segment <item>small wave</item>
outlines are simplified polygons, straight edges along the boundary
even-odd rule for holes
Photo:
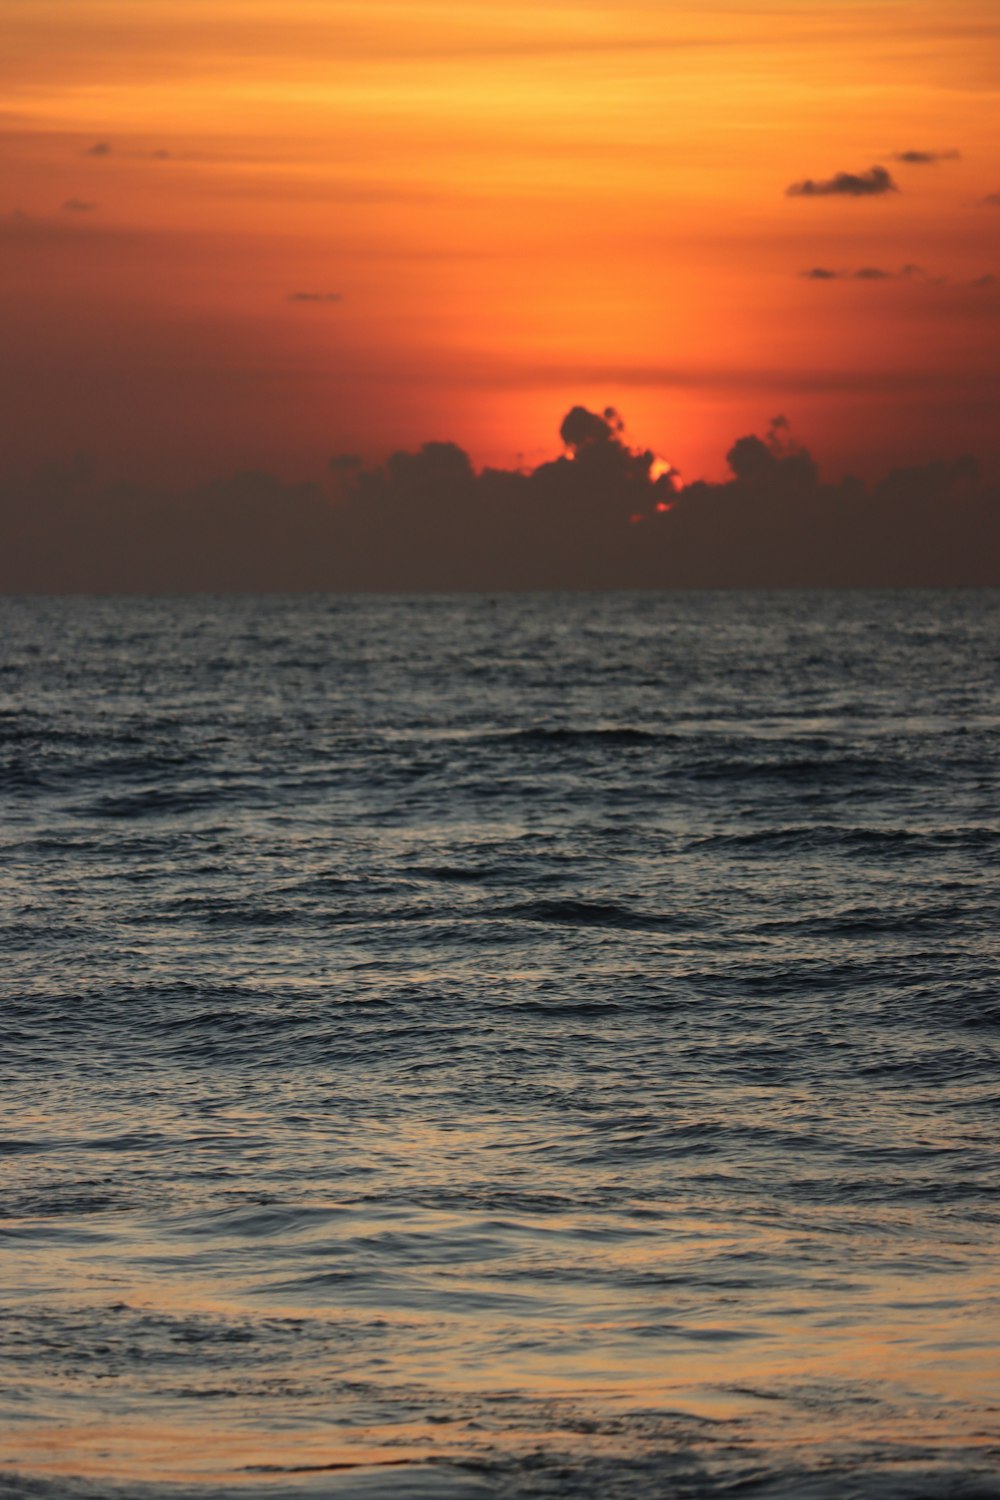
[[[94,816],[129,820],[150,817],[166,817],[200,811],[224,801],[239,797],[240,793],[220,786],[172,790],[164,787],[153,787],[130,794],[100,797],[78,808],[77,812],[84,816]]]
[[[642,931],[688,931],[693,924],[691,920],[662,914],[648,914],[635,911],[616,903],[573,899],[544,899],[519,904],[495,913],[499,917],[514,917],[533,922],[583,927],[600,927]]]
[[[575,728],[568,726],[533,726],[533,727],[483,736],[484,741],[493,743],[502,742],[526,746],[546,747],[572,745],[607,747],[622,746],[647,746],[651,744],[678,741],[685,738],[677,733],[623,726]]]
[[[915,856],[929,855],[952,849],[973,852],[990,850],[1000,844],[1000,829],[979,825],[968,828],[925,829],[881,828],[871,826],[823,824],[796,824],[784,826],[714,834],[693,840],[686,847],[691,852],[708,852],[726,849],[751,854],[759,852],[802,853],[810,850],[862,855]]]

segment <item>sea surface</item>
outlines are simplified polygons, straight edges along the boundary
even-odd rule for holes
[[[960,592],[0,600],[0,1495],[33,1499],[357,1496],[369,1500],[932,1497],[1000,1497],[1000,593]]]

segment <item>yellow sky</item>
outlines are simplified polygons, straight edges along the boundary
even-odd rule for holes
[[[783,3],[418,3],[413,0],[0,0],[0,263],[7,352],[0,357],[15,451],[28,460],[87,447],[125,472],[162,464],[219,469],[250,461],[304,474],[345,446],[373,454],[430,437],[455,438],[482,463],[550,454],[561,415],[574,402],[620,406],[636,439],[663,450],[688,472],[719,471],[727,443],[782,410],[830,471],[991,446],[998,387],[998,288],[984,279],[1000,270],[1000,138],[1000,22],[994,1]],[[786,196],[790,183],[864,174],[881,163],[898,191]],[[931,163],[894,160],[911,151],[943,154]]]

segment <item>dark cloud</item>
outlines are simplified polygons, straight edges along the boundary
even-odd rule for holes
[[[878,196],[897,191],[897,185],[885,166],[876,165],[861,173],[838,172],[832,178],[819,180],[809,178],[793,184],[786,189],[786,195],[793,197],[839,196],[858,197]]]
[[[802,279],[818,281],[849,280],[871,282],[877,282],[900,279],[909,280],[925,275],[922,268],[914,264],[906,264],[896,272],[873,266],[864,266],[853,271],[837,270],[820,267],[811,268],[798,273]]]
[[[982,204],[986,206],[996,207],[1000,207],[1000,192],[989,194],[981,200]]]
[[[987,289],[998,285],[996,274],[986,273],[969,281],[954,281],[944,276],[930,276],[924,268],[911,263],[903,266],[897,271],[871,266],[862,267],[853,271],[816,267],[799,272],[800,279],[825,282],[836,281],[859,281],[869,283],[879,283],[891,281],[916,281],[928,288],[970,288]]]
[[[173,153],[163,148],[146,151],[126,150],[123,153],[106,141],[100,141],[87,148],[82,154],[87,157],[100,158],[106,158],[113,154],[134,159],[166,160],[171,159]]]
[[[961,153],[955,149],[940,151],[912,149],[894,153],[892,160],[905,164],[925,165],[961,159]]]
[[[103,481],[91,465],[77,460],[0,489],[0,591],[457,590],[707,587],[1000,585],[1000,492],[969,458],[899,468],[871,487],[852,479],[824,483],[810,453],[794,441],[787,418],[776,416],[763,436],[741,435],[728,450],[729,479],[684,486],[652,452],[629,445],[618,413],[573,407],[559,429],[566,452],[532,469],[475,469],[462,447],[439,439],[370,466],[348,453],[333,460],[327,489],[251,471],[177,495]]]
[[[98,206],[95,202],[86,201],[74,197],[63,203],[62,207],[63,211],[76,214],[82,214],[94,212]]]
[[[344,301],[343,294],[334,292],[325,293],[305,291],[298,291],[289,294],[288,301],[295,303],[318,303],[335,304]]]
[[[651,454],[628,446],[618,413],[574,407],[559,428],[569,454],[528,471],[474,470],[464,454],[449,444],[432,444],[373,469],[351,469],[344,477],[340,515],[344,550],[369,588],[506,588],[916,585],[1000,582],[1000,493],[984,484],[970,459],[899,470],[871,489],[852,479],[825,485],[809,452],[794,441],[787,418],[776,416],[764,436],[741,436],[728,450],[730,480],[682,486]]]
[[[600,415],[590,412],[579,405],[571,409],[560,426],[560,437],[566,446],[577,453],[592,444],[615,442],[624,428],[621,420],[614,408],[609,407]]]

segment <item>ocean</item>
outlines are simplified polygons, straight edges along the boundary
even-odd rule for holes
[[[1000,907],[1000,592],[998,591],[0,599],[2,1002],[0,1016],[0,1494],[25,1500],[363,1497],[367,1500],[603,1499],[1000,1497],[1000,996],[996,977]]]

